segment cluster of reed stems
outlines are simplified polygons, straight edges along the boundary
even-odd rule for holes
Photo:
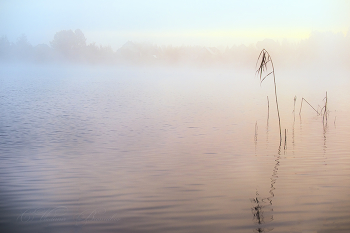
[[[328,96],[326,91],[326,95],[324,99],[324,104],[322,108],[319,109],[321,110],[317,110],[304,98],[302,98],[299,114],[301,117],[301,113],[303,101],[304,101],[318,114],[316,115],[321,115],[323,120],[323,124],[325,125],[327,124],[329,112],[328,107]]]
[[[256,74],[259,75],[260,81],[260,85],[268,76],[272,75],[273,76],[275,96],[278,119],[280,138],[280,144],[281,146],[282,138],[281,121],[280,117],[278,101],[277,92],[277,87],[276,82],[274,65],[271,57],[267,50],[263,49],[262,50],[259,55],[256,64]],[[317,115],[321,115],[323,118],[323,126],[327,125],[328,116],[329,112],[327,104],[328,104],[328,100],[327,93],[326,91],[326,96],[323,100],[325,101],[324,105],[319,111],[314,108],[305,98],[302,98],[301,103],[299,114],[301,117],[301,112],[304,100],[317,114]],[[294,108],[293,112],[295,113],[295,111],[296,95],[294,98]],[[268,108],[268,119],[269,117],[269,100],[267,96]],[[285,130],[285,147],[286,145],[286,128]],[[254,135],[257,135],[256,131]],[[256,127],[255,131],[256,129],[257,131],[257,125]]]

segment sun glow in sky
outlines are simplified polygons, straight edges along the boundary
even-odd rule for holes
[[[141,0],[115,1],[110,0],[90,1],[76,0],[36,1],[2,0],[0,4],[0,36],[7,36],[10,41],[15,41],[23,32],[33,45],[50,42],[57,31],[71,29],[81,29],[84,33],[89,42],[96,42],[103,45],[111,45],[115,50],[128,41],[155,43],[159,45],[184,45],[229,46],[236,44],[247,44],[254,43],[265,38],[299,40],[308,37],[312,31],[327,31],[347,33],[350,26],[350,1],[342,0],[307,0],[281,1],[273,0],[259,1],[255,0],[241,1],[175,0],[168,1],[154,0],[145,1]]]

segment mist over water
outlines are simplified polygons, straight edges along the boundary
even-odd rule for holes
[[[350,61],[350,33],[317,32],[317,31],[312,32],[308,38],[296,42],[292,42],[286,39],[280,40],[265,39],[252,44],[248,46],[241,44],[230,46],[203,46],[191,45],[173,46],[170,44],[158,44],[141,42],[125,41],[124,45],[114,50],[109,46],[104,46],[96,42],[88,43],[83,31],[79,29],[73,30],[68,29],[56,32],[48,44],[43,44],[33,45],[29,43],[25,34],[23,34],[15,41],[9,41],[5,35],[0,37],[0,61],[5,64],[14,63],[23,63],[47,65],[59,64],[90,65],[129,66],[172,66],[211,67],[240,68],[255,69],[254,65],[256,61],[257,56],[262,49],[266,49],[271,55],[277,68],[286,68],[296,70],[301,68],[306,69],[313,67],[317,70],[322,66],[327,66],[333,70],[338,68],[347,69]]]
[[[341,0],[305,1],[204,1],[143,1],[139,0],[119,1],[60,1],[0,1],[0,232],[148,232],[152,233],[213,232],[336,233],[350,233],[350,168],[349,146],[350,52],[350,3]],[[257,71],[260,61],[268,61],[260,78]],[[259,56],[261,51],[267,51],[266,56]]]
[[[278,98],[280,108],[282,129],[286,129],[286,136],[280,144],[273,80],[269,78],[261,84],[255,73],[255,59],[251,69],[244,66],[180,66],[92,65],[70,62],[65,64],[53,63],[48,64],[2,63],[0,73],[0,145],[1,163],[0,203],[2,232],[114,232],[349,232],[349,220],[349,131],[349,70],[345,67],[306,65],[284,67],[274,56]],[[327,91],[329,112],[327,124],[305,102],[299,115],[302,97],[319,110],[323,103]]]

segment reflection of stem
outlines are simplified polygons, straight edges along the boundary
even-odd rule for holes
[[[261,202],[258,197],[259,195],[258,191],[256,191],[256,198],[252,200],[253,202],[257,204],[256,206],[252,208],[254,212],[253,214],[255,219],[256,219],[258,224],[262,224],[264,222],[263,219],[262,208],[265,206],[260,205],[260,201]]]
[[[327,124],[325,125],[323,125],[323,130],[324,144],[324,153],[326,153],[326,147],[327,149],[326,142],[326,135],[328,127]]]
[[[293,109],[294,117],[293,123],[292,134],[292,138],[293,152],[294,154],[294,133],[295,119],[295,106],[297,97],[295,95],[294,100],[294,111]]]
[[[257,137],[258,133],[257,135],[258,127],[257,123],[256,121],[255,128],[255,133],[254,140],[256,144],[257,142]]]
[[[286,150],[286,130],[285,128],[284,137],[285,135],[284,146],[284,150]]]
[[[323,135],[324,141],[323,145],[324,143],[323,148],[324,163],[324,165],[327,165],[326,159],[327,161],[326,153],[327,149],[326,140],[327,139],[326,136],[327,131],[324,127]]]
[[[274,190],[275,190],[274,185],[275,184],[278,177],[277,175],[279,163],[281,150],[279,146],[278,155],[276,159],[275,158],[276,163],[274,167],[271,179],[271,188],[270,190],[271,198],[274,197],[273,189]]]
[[[271,207],[271,212],[273,212],[272,204],[272,200],[275,195],[274,194],[275,187],[274,186],[277,180],[278,176],[277,174],[279,165],[280,156],[281,150],[280,146],[279,146],[277,158],[275,159],[276,163],[273,170],[271,178],[270,177],[271,183],[269,192],[270,196],[266,198],[259,198],[259,194],[257,190],[256,195],[256,197],[250,201],[254,203],[254,208],[251,208],[253,214],[253,218],[259,226],[255,231],[258,232],[264,232],[267,230],[261,225],[265,223],[264,214],[267,207]],[[268,220],[272,221],[274,220],[273,218],[273,214],[271,214],[271,218]],[[267,204],[263,204],[267,202],[265,201],[269,202]]]

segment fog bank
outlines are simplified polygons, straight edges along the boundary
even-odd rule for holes
[[[324,66],[322,65],[341,67],[347,68],[350,63],[350,32],[345,35],[341,33],[323,32],[313,32],[308,39],[302,40],[297,43],[292,43],[287,40],[277,41],[270,39],[266,39],[250,45],[237,45],[220,49],[216,47],[194,46],[186,46],[158,45],[150,43],[139,43],[131,41],[127,41],[123,46],[114,51],[110,46],[104,46],[100,45],[95,42],[88,44],[86,43],[87,39],[84,34],[80,29],[74,30],[63,30],[56,33],[50,44],[43,44],[33,45],[28,42],[27,37],[23,34],[14,42],[10,42],[5,35],[0,38],[0,62],[5,63],[19,62],[44,64],[53,63],[83,64],[126,65],[171,65],[210,66],[251,67],[255,65],[256,60],[259,53],[262,49],[266,49],[272,57],[275,64],[281,67],[311,66]]]

